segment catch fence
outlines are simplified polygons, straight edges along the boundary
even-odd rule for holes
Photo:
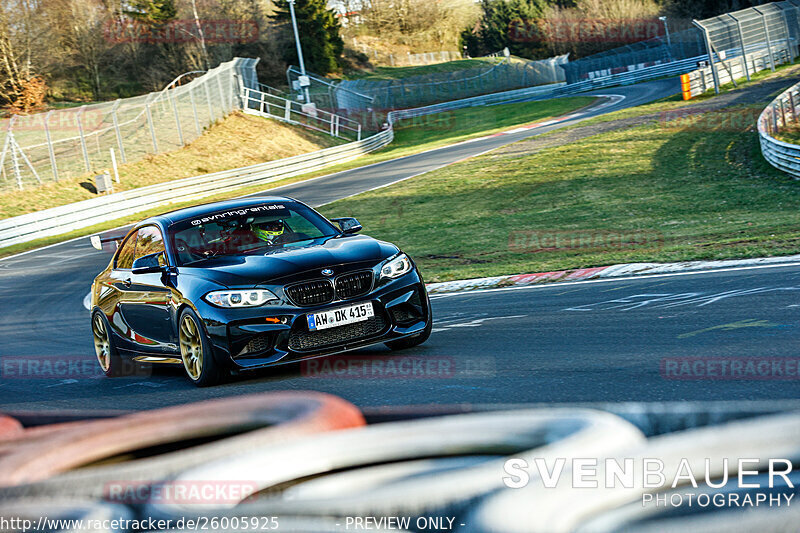
[[[132,163],[151,155],[178,149],[196,139],[206,127],[241,106],[239,85],[258,90],[255,68],[259,59],[235,58],[186,83],[185,76],[180,78],[163,90],[136,97],[31,115],[15,115],[0,122],[0,190],[12,190],[110,170],[113,156],[118,163]]]

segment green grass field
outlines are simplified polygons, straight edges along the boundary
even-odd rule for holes
[[[330,204],[323,209],[326,215],[357,216],[370,235],[397,243],[417,260],[428,282],[486,276],[607,265],[622,262],[736,258],[800,253],[800,184],[769,166],[761,156],[753,127],[730,120],[729,114],[742,112],[737,107],[703,115],[705,119],[679,128],[663,122],[601,134],[532,155],[502,154],[502,149],[392,186]],[[614,235],[628,236],[627,245],[621,245]]]
[[[385,80],[393,79],[397,79],[443,72],[452,72],[460,70],[476,68],[488,68],[500,61],[496,58],[478,58],[476,59],[464,59],[427,65],[396,67],[379,66],[370,71],[361,71],[348,74],[348,79]]]

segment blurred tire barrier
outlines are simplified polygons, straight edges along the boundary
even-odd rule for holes
[[[711,512],[691,508],[687,503],[686,494],[691,494],[695,503],[702,494],[708,496],[737,494],[740,498],[747,494],[754,498],[759,489],[740,488],[735,477],[721,487],[716,489],[701,485],[697,488],[689,487],[677,488],[657,494],[669,501],[674,498],[680,498],[681,505],[657,507],[653,505],[643,506],[640,500],[601,514],[576,528],[575,533],[615,532],[622,531],[630,532],[651,531],[678,531],[680,527],[684,527],[683,531],[696,531],[695,527],[689,527],[690,522],[700,524],[712,517],[717,529],[708,531],[759,531],[763,533],[771,531],[753,527],[751,523],[748,529],[742,529],[739,523],[744,513],[729,513],[725,511]],[[788,476],[795,488],[789,487],[783,479],[779,477],[775,480],[775,488],[768,490],[772,495],[785,494],[796,494],[800,485],[800,473],[795,473]],[[752,483],[757,483],[764,487],[769,485],[769,475],[761,474],[747,479]],[[688,515],[704,515],[700,521],[697,516],[689,517]],[[714,483],[721,483],[718,478]]]
[[[581,407],[542,407],[437,416],[422,409],[422,419],[409,410],[402,419],[365,426],[361,412],[343,399],[315,392],[279,392],[228,398],[86,422],[69,421],[14,431],[0,440],[0,517],[160,520],[207,520],[203,531],[243,531],[242,521],[274,517],[280,531],[319,533],[357,529],[423,532],[442,529],[418,525],[445,518],[456,520],[453,530],[483,533],[558,532],[592,533],[731,532],[795,532],[800,514],[792,508],[730,510],[734,506],[699,509],[682,502],[668,506],[642,502],[644,497],[759,495],[768,482],[767,460],[775,457],[800,463],[800,411],[764,415],[768,409],[787,409],[795,403],[770,402],[661,404],[602,404],[616,413]],[[619,465],[632,460],[635,483],[627,488],[574,488],[571,464],[571,459],[595,459],[592,479],[606,480],[606,459]],[[532,467],[527,487],[507,489],[505,463],[512,456],[532,464],[539,459],[550,470],[556,459],[566,461],[555,488],[546,488]],[[251,490],[226,497],[214,492],[199,499],[177,497],[174,488],[225,486],[246,483]],[[665,478],[651,487],[643,486],[644,459],[662,460]],[[792,472],[787,482],[777,477],[770,495],[800,495],[800,472]],[[759,483],[759,488],[740,487],[737,477],[739,458],[755,459],[741,469],[758,471],[745,480]],[[685,476],[674,488],[670,474],[679,472],[683,461],[700,486],[694,488]],[[143,488],[143,496],[117,498],[108,487]],[[375,519],[370,527],[353,525],[356,517]],[[718,487],[704,485],[706,458],[710,459],[708,476]],[[72,531],[70,525],[36,531]],[[399,519],[392,527],[379,520],[388,517]],[[166,529],[193,529],[172,524]]]
[[[24,502],[0,502],[0,517],[9,523],[15,518],[18,522],[24,520],[30,521],[36,528],[37,533],[46,533],[52,531],[57,531],[65,533],[112,533],[126,531],[122,529],[78,527],[69,527],[64,521],[71,522],[71,526],[75,525],[75,521],[81,521],[87,525],[89,521],[101,523],[107,522],[110,527],[113,520],[133,520],[134,516],[131,510],[123,506],[87,500],[80,500],[68,497],[59,499],[39,500],[32,500]],[[51,525],[55,521],[61,521],[64,527],[54,527],[48,524],[39,524],[40,517],[47,517]],[[1,530],[4,531],[23,531],[23,529],[14,527]],[[29,527],[27,531],[34,531],[33,527]]]
[[[797,525],[800,521],[800,507],[785,507],[778,509],[774,508],[766,510],[762,509],[746,511],[729,510],[705,514],[674,517],[667,517],[655,521],[628,526],[617,531],[629,533],[717,533],[721,532],[730,533],[792,533],[797,531]],[[595,531],[580,529],[579,532]]]
[[[522,457],[576,457],[613,454],[644,443],[644,436],[635,427],[616,416],[600,411],[552,408],[545,410],[503,411],[382,424],[324,435],[242,453],[186,470],[168,482],[178,485],[249,478],[262,490],[341,470],[444,457],[518,454]],[[398,477],[386,484],[356,483],[324,498],[300,499],[301,491],[295,493],[295,498],[269,497],[234,507],[235,503],[223,505],[202,505],[152,501],[146,508],[147,515],[166,519],[208,513],[218,516],[297,515],[318,516],[365,516],[415,514],[449,508],[503,487],[503,458],[449,469],[433,468],[430,475],[425,475],[425,469],[415,468],[415,475]]]
[[[11,437],[15,436],[23,433],[23,428],[20,422],[13,418],[12,417],[0,415],[0,439]]]
[[[636,475],[635,486],[607,488],[601,486],[588,490],[569,486],[572,476],[562,476],[556,488],[546,488],[542,484],[534,482],[521,489],[504,489],[489,497],[471,510],[465,521],[468,525],[467,531],[507,533],[525,532],[530,533],[542,532],[553,533],[575,531],[607,531],[628,530],[627,523],[604,523],[603,514],[610,513],[627,504],[635,505],[638,499],[639,511],[634,517],[643,518],[642,495],[666,491],[666,477],[660,488],[649,489],[642,486],[643,476]],[[705,458],[711,459],[709,466],[710,477],[714,479],[723,477],[723,459],[728,458],[728,476],[736,476],[739,458],[759,459],[750,469],[764,471],[770,458],[784,458],[797,462],[800,458],[800,414],[792,413],[732,422],[724,425],[688,430],[654,437],[644,443],[610,456],[621,465],[625,458],[633,459],[633,465],[642,465],[645,458],[657,458],[664,462],[664,472],[678,472],[682,459],[687,459],[687,465],[696,480],[705,480]],[[605,466],[602,460],[597,463],[597,479],[604,479]],[[596,454],[588,457],[604,458]],[[716,531],[727,530],[723,526]],[[629,515],[623,522],[631,520]]]
[[[336,473],[300,482],[286,489],[282,494],[282,498],[304,500],[329,498],[338,496],[343,493],[364,492],[392,484],[421,475],[431,476],[460,469],[475,467],[492,460],[502,459],[504,456],[490,455],[434,458],[385,464]]]
[[[21,435],[0,458],[0,500],[18,497],[52,497],[66,494],[102,498],[105,484],[110,481],[159,481],[165,477],[206,462],[240,453],[244,450],[288,442],[299,437],[326,431],[361,426],[365,422],[359,410],[349,402],[327,394],[312,392],[276,392],[232,397],[137,413],[113,419],[68,424],[56,431],[37,430],[30,438]],[[191,441],[191,448],[133,461],[66,471],[122,454],[132,454],[141,449],[174,445],[183,441]],[[198,445],[196,439],[210,439],[228,436],[218,441]]]

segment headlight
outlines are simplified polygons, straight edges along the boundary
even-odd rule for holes
[[[223,290],[210,292],[204,296],[205,300],[214,305],[226,308],[255,307],[260,306],[270,301],[279,299],[271,291],[263,289],[248,289],[246,290]]]
[[[388,278],[393,279],[403,275],[411,271],[412,269],[412,265],[410,259],[404,254],[400,254],[400,255],[386,262],[381,268],[381,278]]]

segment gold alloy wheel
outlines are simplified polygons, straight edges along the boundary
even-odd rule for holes
[[[199,328],[190,314],[188,314],[183,317],[180,328],[180,340],[181,356],[183,364],[189,376],[193,381],[197,381],[202,373],[203,359],[203,351]]]
[[[99,314],[95,314],[92,323],[92,327],[96,354],[99,364],[104,372],[108,372],[111,364],[111,348],[108,331],[102,318]]]

